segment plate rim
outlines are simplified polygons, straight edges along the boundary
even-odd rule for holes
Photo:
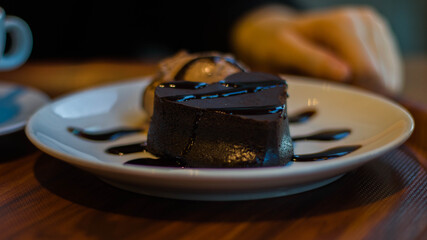
[[[0,89],[2,86],[17,87],[22,88],[29,92],[36,94],[43,102],[44,100],[44,105],[40,107],[35,112],[34,110],[33,114],[29,115],[23,120],[5,125],[5,126],[0,127],[0,137],[17,132],[25,128],[31,117],[39,110],[50,103],[51,99],[47,94],[40,90],[33,87],[1,80],[0,83]]]

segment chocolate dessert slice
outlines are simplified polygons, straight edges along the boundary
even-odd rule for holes
[[[164,83],[158,86],[155,92],[154,110],[148,134],[147,149],[152,153],[163,158],[171,158],[178,159],[190,167],[247,167],[280,166],[285,165],[293,157],[293,148],[289,130],[286,112],[287,86],[286,81],[275,75],[253,72],[249,73],[243,72],[230,75],[220,82],[209,84],[198,82],[179,81]]]

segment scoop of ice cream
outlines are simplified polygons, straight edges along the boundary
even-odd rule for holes
[[[165,59],[159,63],[159,69],[151,84],[145,89],[143,104],[144,108],[151,117],[153,110],[154,92],[156,87],[162,83],[172,81],[187,81],[211,83],[217,82],[222,80],[229,75],[238,72],[244,72],[248,71],[244,65],[235,60],[233,56],[229,54],[224,54],[216,52],[207,52],[190,54],[185,51],[181,51],[171,57]]]

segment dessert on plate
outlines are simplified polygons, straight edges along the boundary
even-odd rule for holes
[[[213,82],[193,81],[184,80],[158,83],[154,96],[154,109],[148,134],[147,147],[148,151],[162,158],[179,159],[185,166],[218,168],[229,167],[249,167],[282,166],[292,159],[293,153],[292,140],[289,133],[288,119],[286,113],[287,85],[285,80],[275,75],[257,72],[238,72],[227,76],[222,80]]]

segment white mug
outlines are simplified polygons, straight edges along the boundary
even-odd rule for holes
[[[0,6],[0,71],[7,70],[11,70],[20,66],[25,63],[30,55],[32,48],[33,41],[32,38],[32,34],[30,29],[26,22],[19,18],[14,16],[7,16],[4,10]],[[11,41],[10,45],[10,49],[5,53],[6,40],[7,32],[10,36]]]

